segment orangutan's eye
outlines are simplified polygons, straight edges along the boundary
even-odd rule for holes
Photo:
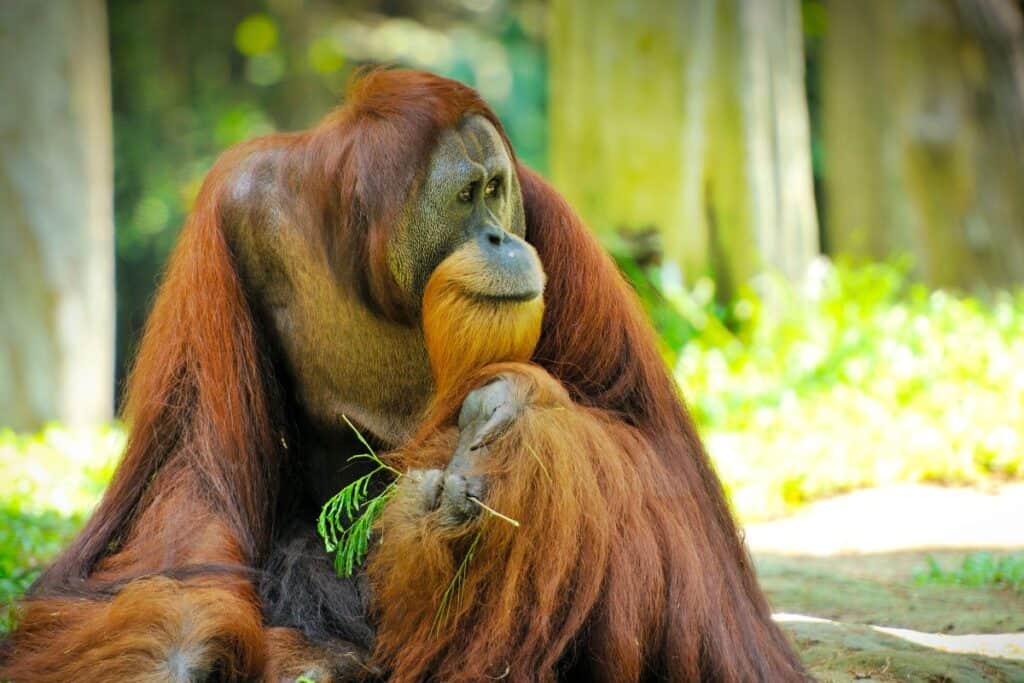
[[[460,202],[464,203],[468,203],[472,201],[474,194],[476,183],[472,183],[465,187],[458,193],[457,197]]]
[[[495,177],[490,180],[486,186],[484,191],[485,197],[492,197],[497,195],[500,189],[501,185],[501,178]]]

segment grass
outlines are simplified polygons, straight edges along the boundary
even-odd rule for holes
[[[943,567],[936,558],[929,556],[925,566],[915,571],[914,579],[917,584],[926,585],[954,585],[976,587],[987,587],[1008,588],[1024,595],[1024,553],[1005,555],[999,555],[988,552],[975,552],[964,557],[960,565],[948,570]]]

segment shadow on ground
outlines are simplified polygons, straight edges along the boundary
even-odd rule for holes
[[[783,627],[795,638],[802,657],[816,678],[823,681],[850,681],[854,680],[951,682],[956,681],[1024,681],[1024,596],[1007,589],[914,584],[913,570],[924,565],[929,554],[944,564],[957,565],[969,550],[965,550],[915,551],[820,557],[762,553],[755,554],[760,578],[775,612],[808,615],[830,621],[823,622],[780,617]],[[878,630],[874,626],[908,629],[918,633],[906,634],[935,646],[927,648],[899,635]],[[966,634],[1003,634],[970,639]],[[968,652],[944,652],[965,648]]]

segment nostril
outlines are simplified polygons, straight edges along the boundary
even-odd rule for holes
[[[486,224],[482,227],[481,236],[486,241],[489,246],[496,247],[505,243],[507,235],[504,230],[497,226],[492,224]]]

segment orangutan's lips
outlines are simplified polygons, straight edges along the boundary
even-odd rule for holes
[[[467,289],[466,293],[470,298],[483,303],[523,303],[531,301],[535,299],[541,295],[541,291],[532,289],[521,292],[517,292],[497,294],[469,291]]]

